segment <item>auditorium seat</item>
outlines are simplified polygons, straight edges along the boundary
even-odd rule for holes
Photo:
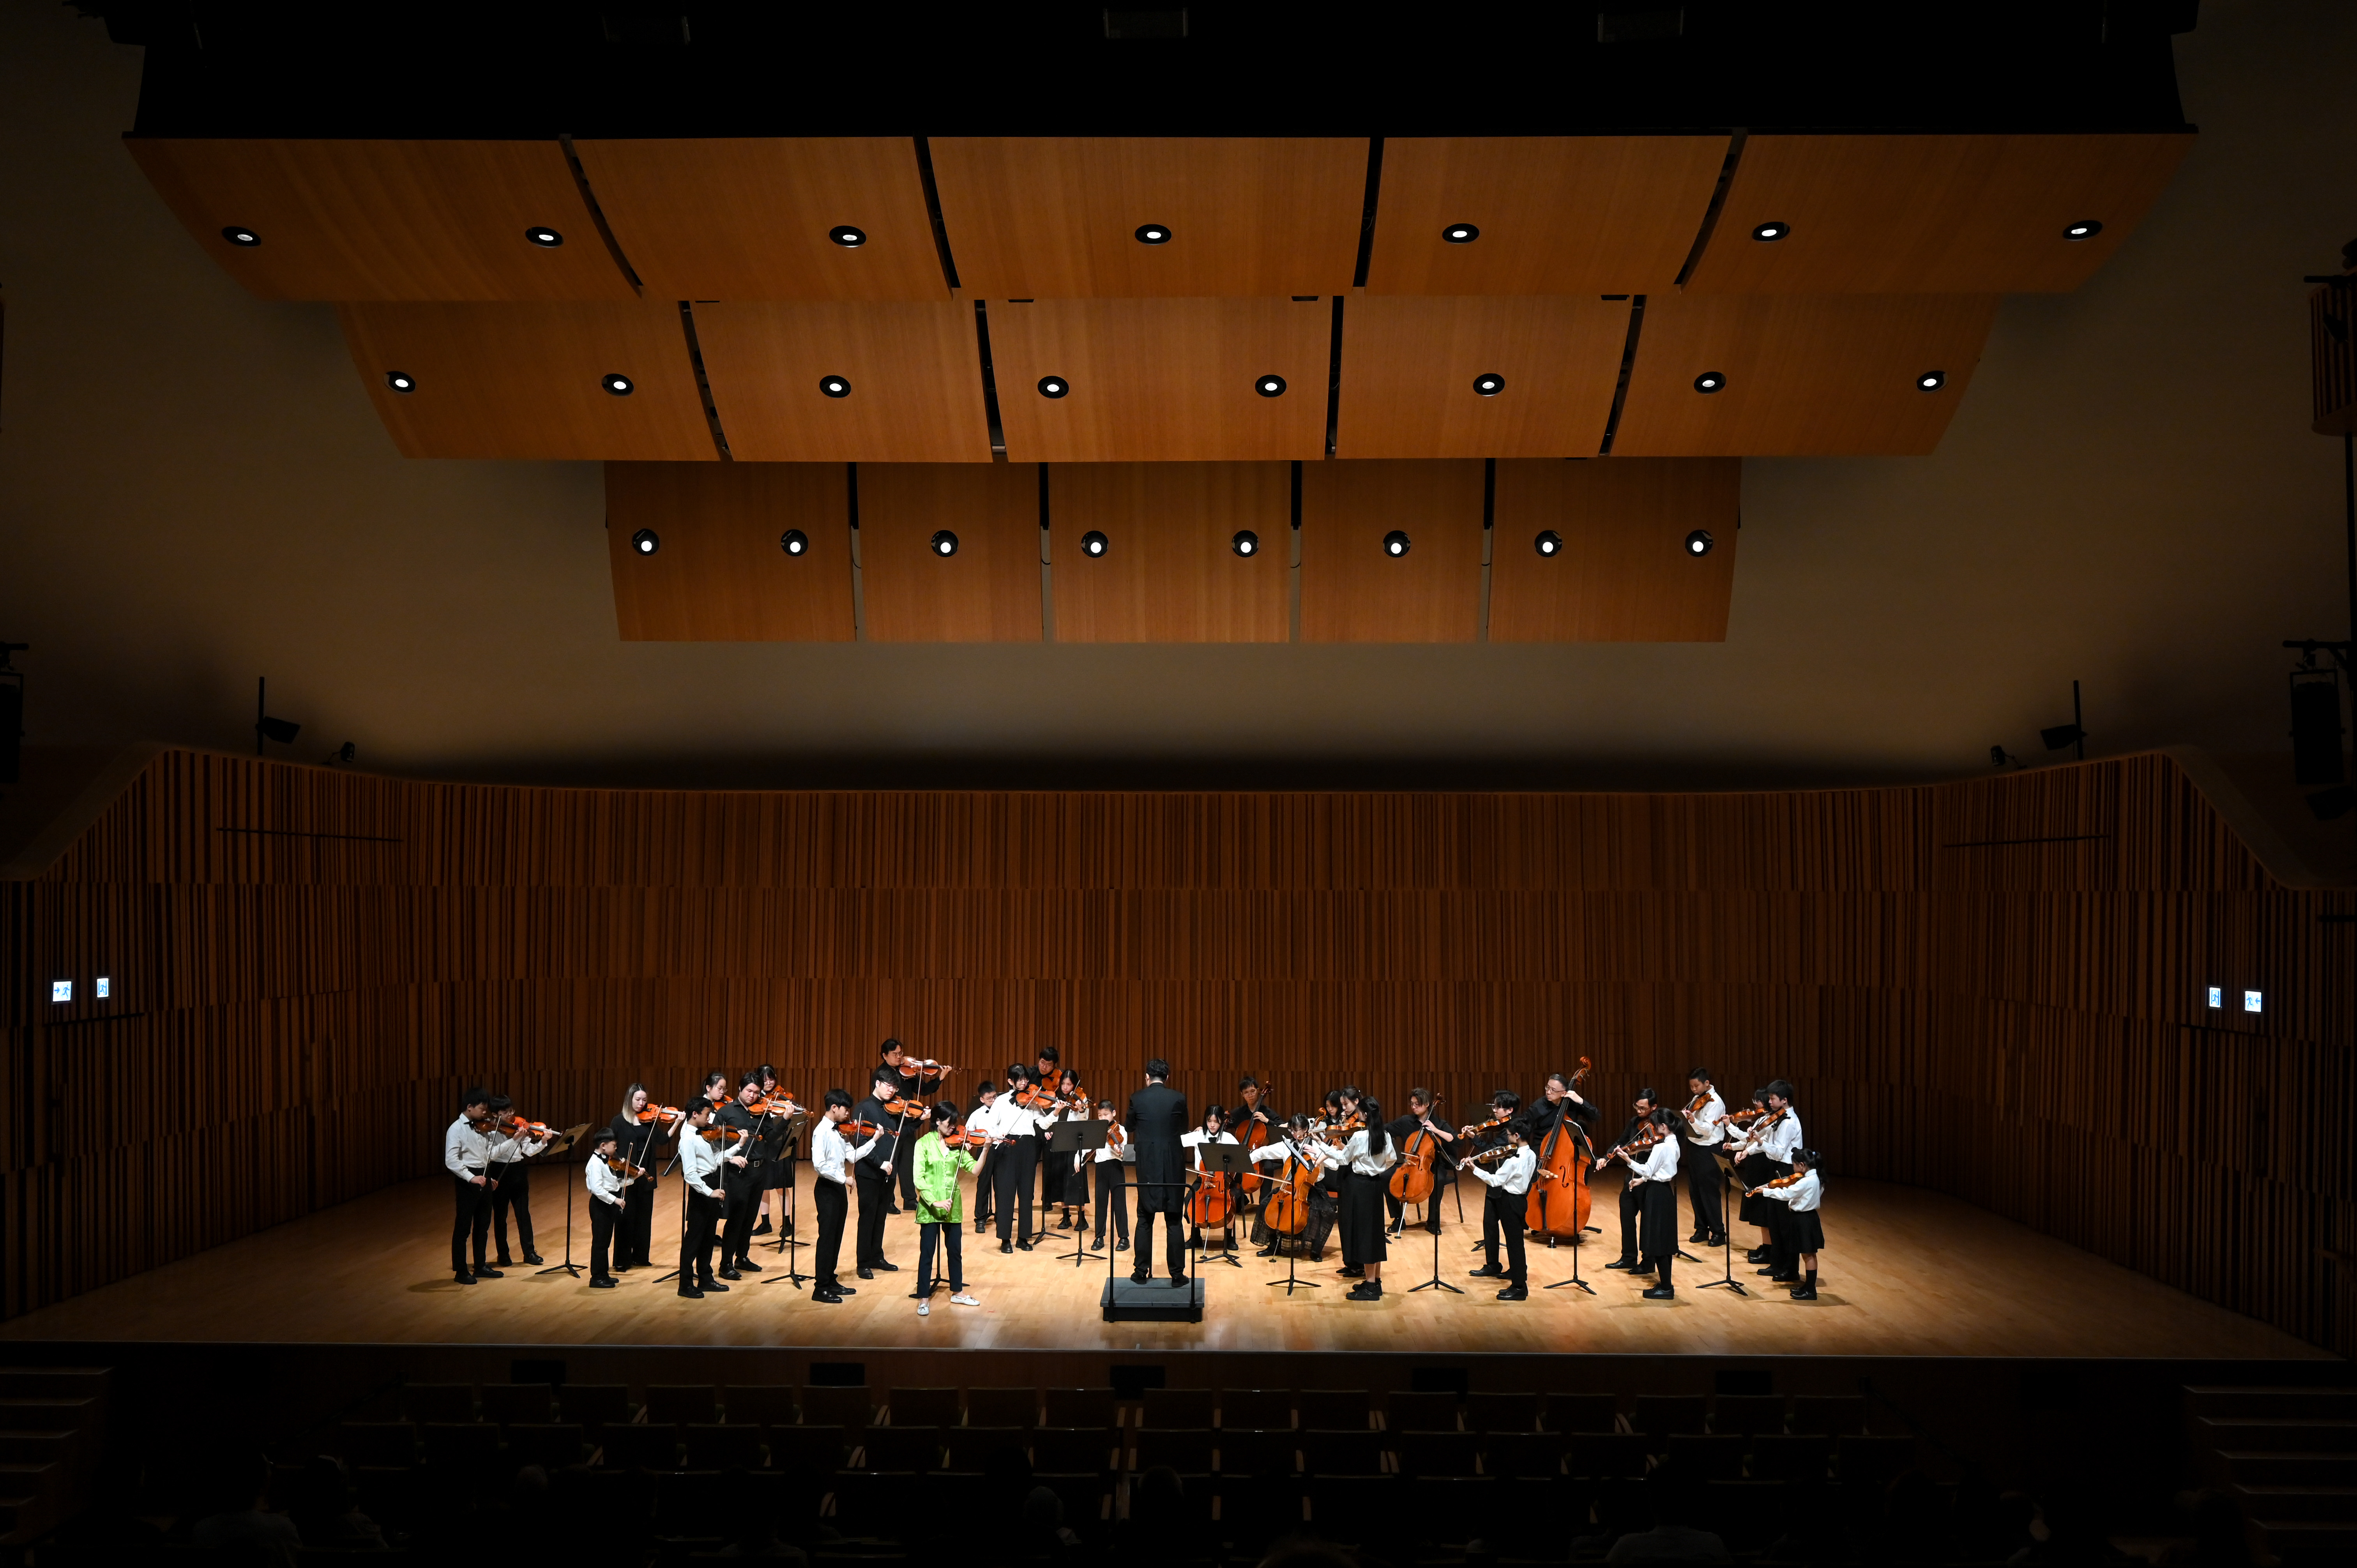
[[[1713,1400],[1709,1427],[1713,1433],[1750,1438],[1763,1434],[1781,1434],[1785,1431],[1785,1401],[1781,1395],[1740,1396],[1721,1395]]]
[[[1148,1427],[1131,1434],[1131,1462],[1127,1467],[1137,1474],[1157,1467],[1168,1467],[1188,1477],[1211,1474],[1213,1466],[1214,1441],[1211,1428],[1180,1429]]]
[[[341,1456],[349,1466],[405,1468],[417,1461],[417,1441],[415,1425],[406,1421],[386,1422],[346,1422],[339,1424],[339,1436]]]
[[[844,1427],[812,1424],[770,1426],[762,1429],[770,1452],[771,1468],[816,1475],[831,1474],[845,1463],[853,1436]]]
[[[487,1467],[496,1460],[500,1447],[500,1430],[489,1424],[469,1421],[421,1423],[418,1428],[425,1464],[438,1469],[470,1469]]]
[[[1039,1394],[1035,1388],[980,1387],[967,1389],[964,1403],[966,1423],[972,1426],[992,1428],[1013,1427],[1029,1428],[1039,1424]]]
[[[1830,1441],[1823,1436],[1763,1434],[1751,1439],[1749,1472],[1753,1478],[1784,1481],[1822,1482],[1826,1478],[1830,1452]]]
[[[791,1385],[775,1384],[731,1385],[722,1390],[722,1420],[730,1423],[754,1426],[791,1425],[801,1420],[796,1391]]]
[[[1667,1439],[1674,1435],[1703,1435],[1706,1430],[1706,1399],[1701,1395],[1638,1394],[1633,1402],[1629,1423],[1631,1431],[1642,1434],[1656,1445],[1650,1451],[1657,1454],[1665,1452]]]
[[[1366,1428],[1341,1430],[1305,1429],[1297,1434],[1304,1472],[1321,1477],[1380,1475],[1383,1435]]]
[[[1314,1532],[1330,1539],[1383,1543],[1391,1531],[1391,1523],[1402,1503],[1396,1477],[1375,1474],[1329,1474],[1310,1476],[1304,1486]]]
[[[1344,1431],[1365,1429],[1372,1426],[1370,1395],[1363,1390],[1301,1390],[1295,1398],[1297,1412],[1297,1426],[1303,1430]]]
[[[993,1455],[1002,1449],[1026,1450],[1033,1433],[1020,1427],[965,1426],[947,1429],[943,1433],[947,1453],[944,1468],[952,1472],[978,1474],[985,1470]],[[1101,1434],[1093,1434],[1100,1452],[1095,1469],[1103,1469],[1104,1436]]]
[[[1392,1530],[1399,1534],[1458,1549],[1480,1535],[1492,1519],[1498,1490],[1486,1477],[1417,1477],[1407,1483],[1405,1512],[1392,1511]]]
[[[860,1467],[872,1471],[888,1471],[921,1474],[940,1468],[942,1433],[940,1427],[899,1426],[871,1426],[861,1442],[866,1454]]]
[[[1542,1420],[1546,1429],[1566,1433],[1604,1434],[1617,1431],[1616,1401],[1612,1394],[1587,1393],[1575,1394],[1554,1393],[1545,1400]]]
[[[1705,1480],[1736,1480],[1743,1478],[1747,1439],[1737,1435],[1701,1435],[1676,1434],[1668,1438],[1668,1462],[1679,1466],[1681,1474]]]
[[[489,1383],[479,1389],[479,1419],[504,1426],[516,1423],[544,1423],[553,1419],[554,1391],[549,1383]]]
[[[870,1391],[865,1384],[850,1386],[811,1386],[803,1389],[800,1402],[804,1423],[841,1427],[853,1434],[866,1430],[874,1417]]]
[[[1545,1432],[1495,1432],[1480,1434],[1484,1473],[1493,1476],[1547,1481],[1562,1474],[1565,1455],[1571,1440],[1568,1434]]]
[[[1384,1428],[1393,1431],[1441,1432],[1459,1430],[1459,1401],[1455,1393],[1394,1391],[1387,1396],[1384,1412]]]
[[[894,1387],[887,1394],[886,1406],[888,1422],[897,1426],[952,1427],[959,1424],[963,1417],[959,1390],[954,1387]]]
[[[724,1543],[728,1523],[736,1518],[742,1502],[723,1487],[720,1473],[695,1467],[662,1473],[655,1479],[654,1532],[673,1541],[707,1540],[716,1548]]]
[[[1845,1485],[1885,1486],[1914,1464],[1916,1441],[1910,1436],[1844,1435],[1837,1440],[1837,1474]]]
[[[1568,1434],[1565,1467],[1570,1475],[1586,1477],[1641,1477],[1647,1468],[1648,1439],[1638,1434],[1581,1433]]]
[[[1070,1472],[1035,1471],[1032,1479],[1034,1486],[1044,1486],[1056,1493],[1063,1506],[1065,1525],[1082,1537],[1084,1545],[1102,1539],[1110,1522],[1109,1487],[1103,1471]],[[953,1546],[951,1556],[963,1557],[963,1552]],[[992,1509],[992,1501],[985,1498],[984,1508]]]
[[[1222,1452],[1223,1472],[1217,1483],[1216,1493],[1220,1500],[1221,1533],[1240,1545],[1263,1543],[1302,1530],[1304,1484],[1296,1477],[1285,1475],[1244,1475],[1225,1473],[1226,1451]],[[1254,1552],[1245,1561],[1257,1562],[1258,1552]]]
[[[592,1430],[609,1425],[627,1424],[635,1414],[624,1384],[567,1384],[558,1387],[557,1399],[561,1420]]]
[[[712,1384],[650,1385],[645,1389],[645,1408],[647,1420],[652,1423],[683,1425],[689,1423],[711,1423],[719,1421],[717,1391]]]
[[[1110,1428],[1120,1425],[1118,1402],[1112,1388],[1051,1388],[1045,1391],[1040,1425],[1068,1428],[1092,1426]]]
[[[1114,1452],[1121,1434],[1100,1426],[1065,1427],[1042,1426],[1030,1433],[1033,1469],[1070,1474],[1088,1471],[1105,1472],[1121,1463]]]
[[[1238,1427],[1260,1431],[1293,1427],[1294,1395],[1288,1390],[1223,1390],[1220,1396],[1220,1424],[1223,1427]]]
[[[1225,1477],[1286,1477],[1297,1473],[1298,1456],[1295,1433],[1288,1427],[1273,1430],[1260,1430],[1239,1427],[1222,1427],[1219,1433],[1218,1454],[1219,1472]]]
[[[518,1466],[536,1464],[552,1472],[582,1461],[586,1447],[584,1429],[576,1423],[518,1423],[508,1425],[505,1430],[511,1462]]]
[[[1143,1395],[1139,1423],[1142,1427],[1168,1430],[1193,1430],[1213,1426],[1219,1400],[1215,1391],[1198,1389],[1146,1389]]]
[[[474,1388],[468,1384],[417,1384],[404,1385],[400,1400],[403,1418],[416,1423],[468,1422],[474,1419],[475,1409]]]
[[[1470,1392],[1464,1402],[1463,1413],[1466,1428],[1477,1432],[1524,1433],[1538,1430],[1541,1398],[1535,1391]]]
[[[692,1470],[716,1470],[759,1469],[763,1462],[760,1427],[740,1423],[688,1423],[682,1425],[686,1467]]]
[[[1708,1482],[1705,1489],[1700,1526],[1720,1535],[1732,1551],[1747,1552],[1760,1551],[1782,1535],[1792,1520],[1785,1503],[1785,1484],[1777,1481],[1719,1479]]]
[[[1399,1474],[1414,1477],[1455,1478],[1479,1475],[1477,1435],[1469,1433],[1405,1431],[1388,1434],[1388,1446],[1396,1457]]]
[[[1866,1429],[1867,1402],[1863,1396],[1835,1396],[1797,1395],[1793,1398],[1790,1430],[1797,1434],[1839,1437],[1863,1434]]]
[[[673,1426],[656,1424],[619,1424],[607,1427],[599,1438],[600,1467],[610,1470],[666,1470],[677,1467],[678,1432]]]

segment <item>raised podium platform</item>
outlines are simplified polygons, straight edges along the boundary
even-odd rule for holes
[[[1103,1288],[1100,1298],[1104,1322],[1202,1322],[1206,1286],[1201,1275],[1190,1276],[1183,1288],[1173,1288],[1168,1281],[1160,1277],[1142,1285],[1124,1276],[1109,1280]]]

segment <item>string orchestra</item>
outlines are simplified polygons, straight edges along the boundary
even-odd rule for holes
[[[1463,1221],[1465,1177],[1480,1191],[1478,1279],[1496,1283],[1501,1302],[1530,1300],[1530,1246],[1577,1246],[1593,1232],[1592,1179],[1620,1165],[1618,1255],[1602,1267],[1642,1285],[1641,1299],[1674,1300],[1683,1184],[1693,1243],[1733,1254],[1730,1220],[1757,1231],[1747,1262],[1797,1301],[1816,1301],[1824,1184],[1821,1156],[1806,1146],[1793,1084],[1778,1078],[1732,1111],[1704,1068],[1690,1070],[1683,1097],[1641,1089],[1611,1143],[1601,1138],[1602,1109],[1581,1092],[1592,1063],[1549,1074],[1534,1100],[1501,1088],[1470,1120],[1447,1117],[1440,1096],[1417,1086],[1395,1118],[1355,1084],[1331,1090],[1317,1108],[1286,1114],[1257,1076],[1241,1079],[1233,1100],[1191,1112],[1162,1060],[1146,1063],[1144,1085],[1124,1099],[1094,1092],[1052,1046],[977,1084],[966,1103],[949,1092],[956,1069],[886,1039],[861,1097],[834,1087],[807,1107],[767,1065],[734,1075],[715,1071],[679,1106],[632,1082],[610,1122],[563,1130],[522,1115],[508,1097],[468,1088],[444,1143],[457,1202],[450,1257],[457,1283],[500,1279],[511,1264],[510,1221],[523,1262],[538,1266],[529,1192],[533,1164],[580,1150],[590,1222],[589,1288],[610,1291],[624,1275],[665,1264],[682,1299],[704,1300],[780,1264],[753,1258],[758,1237],[787,1255],[780,1280],[812,1281],[811,1301],[838,1305],[861,1288],[842,1274],[846,1239],[852,1278],[863,1283],[903,1268],[888,1255],[891,1219],[908,1216],[917,1228],[916,1310],[927,1316],[942,1286],[952,1305],[979,1305],[964,1271],[963,1226],[1007,1256],[1069,1236],[1068,1261],[1130,1252],[1133,1283],[1155,1279],[1158,1217],[1164,1273],[1175,1287],[1207,1261],[1284,1260],[1289,1294],[1298,1264],[1338,1260],[1351,1302],[1381,1302],[1389,1253],[1411,1227],[1432,1237],[1434,1280],[1447,1203]],[[795,1165],[809,1161],[815,1238],[797,1235]],[[676,1258],[657,1234],[667,1182],[678,1185]],[[573,1271],[568,1189],[566,1262],[544,1272]],[[812,1250],[807,1277],[792,1251]]]

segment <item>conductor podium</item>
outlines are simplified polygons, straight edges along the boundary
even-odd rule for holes
[[[1157,1278],[1141,1284],[1125,1276],[1107,1279],[1100,1297],[1104,1322],[1202,1322],[1205,1298],[1205,1281],[1198,1274],[1176,1289],[1168,1279]]]

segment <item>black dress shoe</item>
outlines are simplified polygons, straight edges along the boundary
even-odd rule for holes
[[[1635,1270],[1638,1266],[1638,1259],[1625,1256],[1608,1262],[1603,1266],[1607,1271]]]
[[[1469,1271],[1469,1277],[1480,1278],[1505,1278],[1506,1271],[1494,1264],[1486,1264],[1480,1267]]]
[[[1770,1249],[1764,1247],[1751,1249],[1746,1252],[1747,1262],[1755,1264],[1767,1262],[1770,1255]]]
[[[1072,1222],[1070,1215],[1065,1215],[1057,1221],[1056,1229],[1062,1230],[1069,1230],[1072,1229]]]
[[[1526,1287],[1520,1285],[1511,1285],[1498,1292],[1495,1299],[1510,1302],[1524,1301],[1528,1299],[1528,1293]]]
[[[1712,1248],[1725,1248],[1727,1243],[1727,1238],[1724,1233],[1706,1237],[1705,1244]]]
[[[477,1283],[475,1275],[469,1273],[457,1273],[454,1276],[455,1283],[470,1285]]]
[[[1094,1251],[1105,1250],[1105,1240],[1101,1236],[1089,1245],[1088,1251]]]
[[[612,1265],[613,1273],[617,1275],[630,1272],[633,1265],[627,1262],[619,1262]]]
[[[899,1215],[904,1211],[897,1202],[888,1207],[886,1212],[889,1215]]]
[[[544,1261],[542,1256],[533,1251],[527,1251],[524,1255],[524,1263],[528,1266],[534,1266],[541,1265]]]
[[[1382,1293],[1379,1281],[1365,1281],[1348,1293],[1345,1299],[1354,1301],[1374,1301],[1382,1299]]]
[[[1787,1272],[1770,1273],[1768,1276],[1771,1283],[1798,1283],[1800,1277],[1796,1273]]]
[[[813,1292],[811,1298],[813,1302],[834,1305],[842,1303],[844,1297],[834,1290],[819,1289]]]
[[[700,1287],[705,1293],[725,1293],[731,1289],[729,1285],[720,1283],[716,1279],[704,1282]]]
[[[1345,1265],[1335,1271],[1342,1277],[1353,1279],[1363,1279],[1364,1275],[1362,1267],[1355,1265]]]
[[[1118,1240],[1115,1245],[1114,1251],[1126,1251],[1130,1250],[1130,1243],[1126,1236]]]
[[[1170,1277],[1169,1283],[1171,1289],[1185,1288],[1189,1283],[1189,1277],[1183,1273],[1175,1273]]]
[[[1813,1301],[1818,1299],[1818,1293],[1813,1286],[1802,1283],[1790,1293],[1790,1299]]]
[[[880,1259],[874,1262],[869,1267],[885,1272],[899,1272],[899,1266]]]
[[[737,1266],[741,1272],[755,1273],[762,1272],[762,1266],[746,1258],[739,1258]]]
[[[874,1276],[872,1269],[866,1265],[860,1265],[856,1272],[857,1277],[863,1280],[872,1280]]]
[[[773,1228],[770,1219],[762,1218],[750,1234],[757,1236],[772,1233]]]
[[[733,1268],[727,1268],[717,1271],[717,1278],[728,1281],[737,1281],[741,1280],[742,1274]]]
[[[505,1255],[500,1255],[495,1262],[500,1268],[510,1268],[514,1266],[512,1259]]]
[[[1002,1240],[998,1246],[998,1251],[1003,1254],[1011,1254],[1015,1248],[1010,1241]]]
[[[1277,1248],[1273,1244],[1257,1250],[1254,1255],[1264,1258],[1277,1256]]]
[[[974,1233],[978,1236],[985,1234],[988,1227],[990,1216],[981,1216],[974,1220]]]
[[[1031,1240],[1026,1240],[1016,1244],[1017,1250],[1027,1252],[1034,1251],[1034,1245]]]
[[[1674,1291],[1673,1287],[1665,1284],[1658,1284],[1641,1293],[1643,1298],[1653,1300],[1669,1300],[1674,1298]]]
[[[1143,1269],[1135,1269],[1131,1273],[1129,1277],[1134,1283],[1143,1285],[1151,1283],[1152,1276],[1149,1272]]]
[[[1706,1240],[1706,1231],[1701,1229],[1695,1229],[1687,1239],[1690,1243],[1702,1242]]]
[[[846,1284],[838,1281],[833,1288],[840,1294],[847,1296],[857,1294],[856,1287]]]
[[[617,1281],[611,1277],[592,1278],[589,1283],[590,1288],[602,1289],[611,1289],[617,1287]]]
[[[497,1269],[478,1264],[473,1272],[477,1279],[493,1279],[504,1277],[501,1272]]]
[[[703,1290],[692,1287],[682,1287],[677,1294],[682,1299],[702,1299],[705,1294]]]

